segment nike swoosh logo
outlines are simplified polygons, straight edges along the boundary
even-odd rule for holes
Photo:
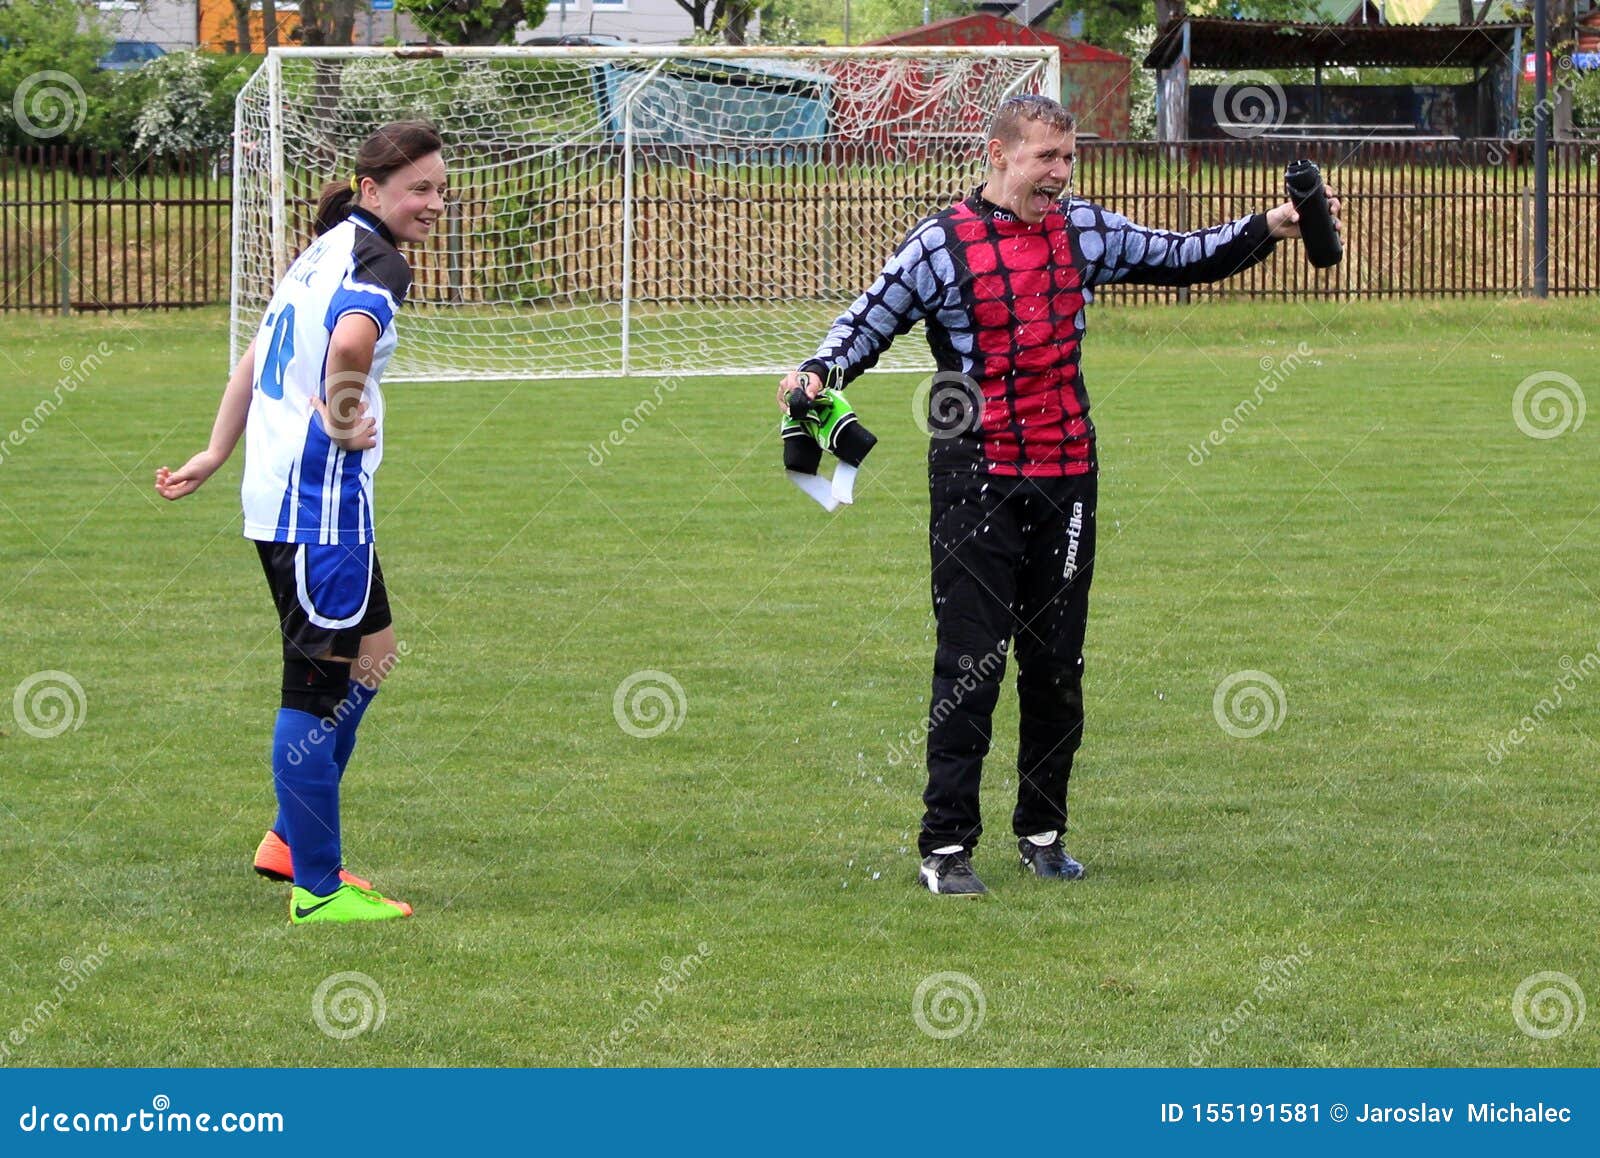
[[[308,908],[295,905],[295,914],[298,919],[304,919],[332,902],[334,898],[331,896],[321,902]]]

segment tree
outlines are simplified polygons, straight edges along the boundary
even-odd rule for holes
[[[715,32],[725,42],[732,45],[742,45],[746,43],[749,25],[761,7],[759,0],[675,0],[679,7],[690,15],[698,32]]]
[[[241,54],[249,54],[252,49],[252,33],[250,21],[251,0],[230,0],[235,23],[235,50]]]
[[[502,3],[491,3],[484,0],[399,0],[399,7],[411,15],[429,37],[452,45],[469,46],[490,46],[511,43],[518,23],[536,26],[544,22],[549,0],[512,0]]]
[[[300,6],[302,43],[307,46],[347,46],[352,44],[357,0],[302,0]]]

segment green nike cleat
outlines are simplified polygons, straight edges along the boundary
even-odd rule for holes
[[[299,887],[293,887],[290,904],[290,923],[297,924],[320,922],[343,922],[396,919],[411,916],[413,910],[408,903],[387,898],[375,891],[346,884],[324,898]]]

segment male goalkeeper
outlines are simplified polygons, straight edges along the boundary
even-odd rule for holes
[[[987,180],[966,199],[919,222],[872,285],[834,324],[814,357],[781,381],[778,405],[799,385],[814,396],[826,387],[841,388],[871,367],[894,339],[922,319],[939,373],[930,397],[930,535],[933,603],[937,626],[918,881],[935,894],[976,895],[986,891],[969,860],[980,838],[979,783],[1008,651],[1014,643],[1020,716],[1017,801],[1012,823],[1023,868],[1045,879],[1078,880],[1086,870],[1063,847],[1068,779],[1083,726],[1083,650],[1096,538],[1097,461],[1088,400],[1079,370],[1085,307],[1093,286],[1120,283],[1183,285],[1225,279],[1266,259],[1279,239],[1300,236],[1292,203],[1202,231],[1177,233],[1147,229],[1070,193],[1076,142],[1072,115],[1054,100],[1031,95],[1006,98],[989,129]]]

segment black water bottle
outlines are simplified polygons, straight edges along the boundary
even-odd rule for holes
[[[1299,215],[1299,225],[1306,254],[1311,265],[1317,268],[1327,268],[1338,264],[1342,258],[1342,243],[1331,214],[1325,187],[1318,166],[1308,159],[1300,159],[1289,165],[1285,175],[1286,190]]]

